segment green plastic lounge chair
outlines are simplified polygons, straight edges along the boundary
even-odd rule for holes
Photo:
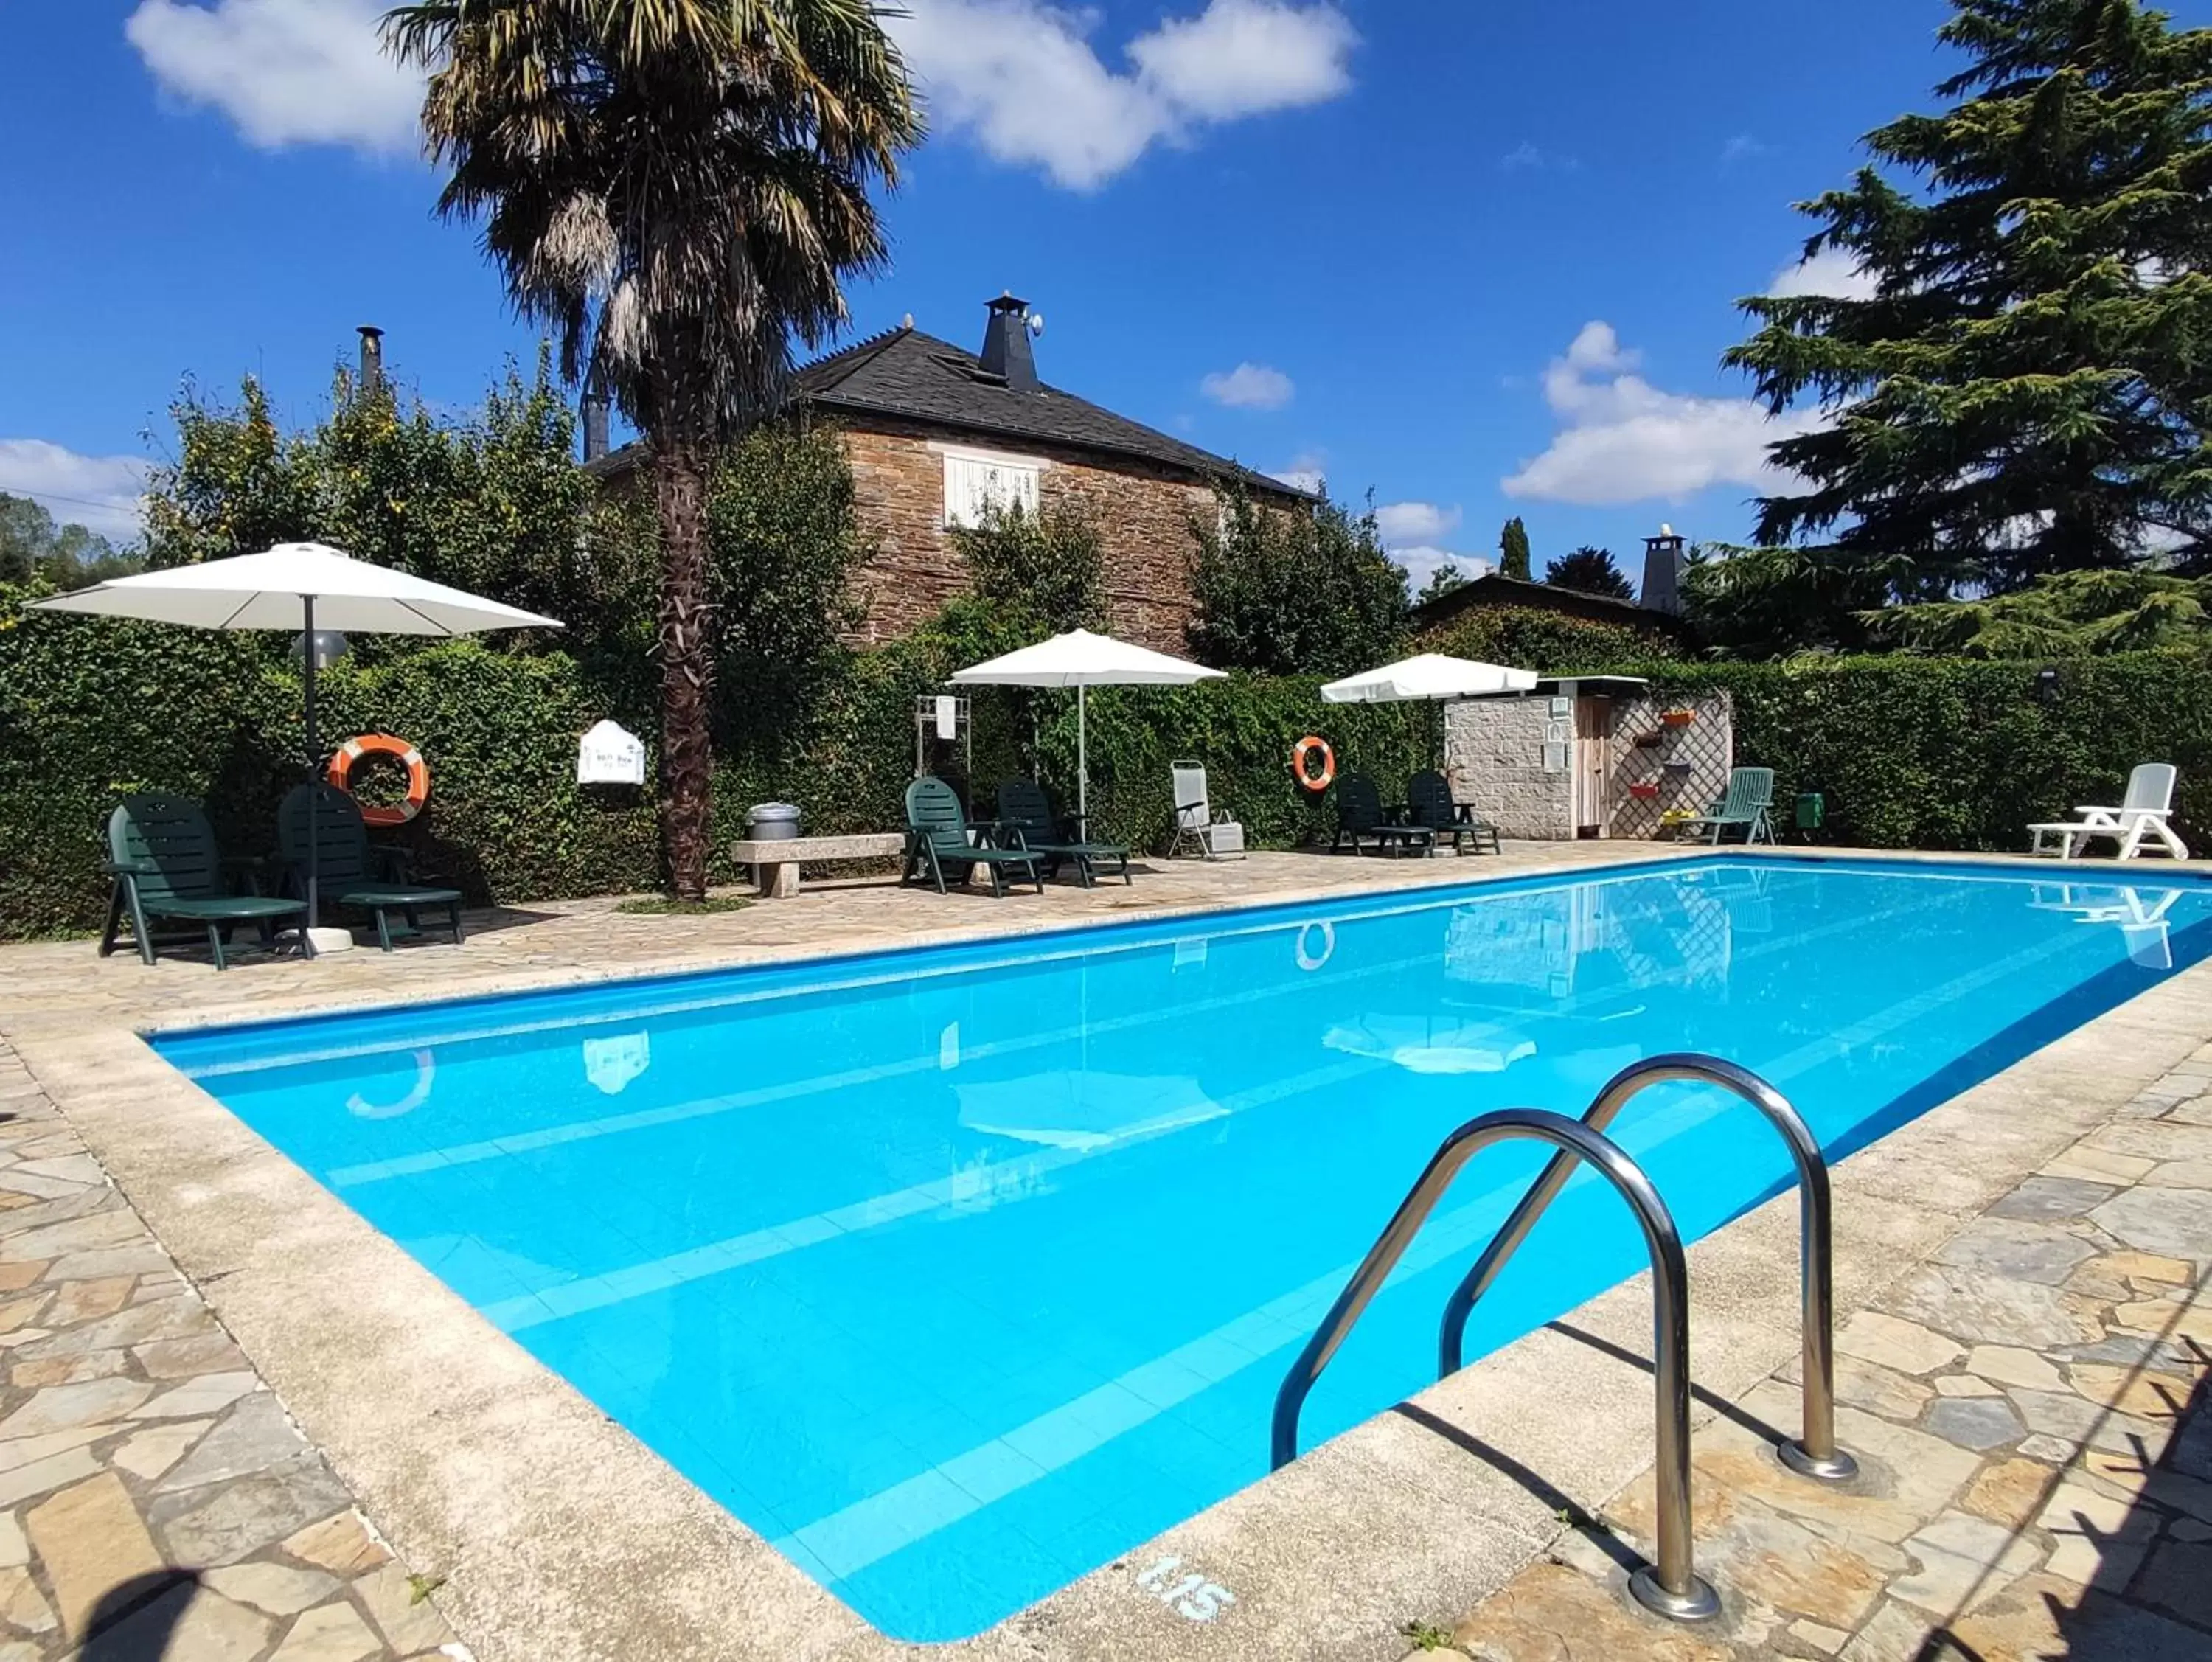
[[[101,957],[112,955],[126,915],[143,963],[151,965],[156,956],[150,921],[158,918],[204,925],[216,971],[227,968],[225,938],[234,925],[253,924],[264,944],[273,944],[277,922],[298,922],[306,907],[297,901],[259,895],[228,893],[223,879],[224,862],[201,804],[191,798],[152,794],[127,796],[107,821],[108,868],[113,880],[107,920],[99,949]]]
[[[1455,802],[1445,776],[1433,770],[1417,772],[1409,778],[1407,796],[1409,824],[1430,829],[1439,840],[1449,837],[1456,853],[1471,845],[1475,852],[1501,853],[1498,830],[1493,824],[1476,818],[1472,806]]]
[[[459,890],[416,886],[409,881],[403,858],[396,849],[373,849],[356,799],[331,785],[301,785],[287,794],[278,811],[279,851],[295,884],[305,893],[311,811],[316,843],[316,868],[319,898],[331,905],[363,909],[373,914],[381,949],[392,952],[394,934],[390,915],[396,911],[404,919],[404,934],[420,933],[422,909],[443,908],[456,946],[463,942]]]
[[[1436,833],[1427,826],[1390,823],[1384,813],[1378,788],[1372,779],[1362,774],[1346,774],[1335,783],[1338,825],[1331,852],[1340,850],[1348,842],[1354,854],[1359,853],[1363,840],[1372,842],[1377,852],[1425,852],[1432,846]]]
[[[1703,831],[1708,842],[1718,845],[1729,828],[1741,827],[1747,845],[1763,840],[1771,845],[1775,842],[1769,813],[1772,803],[1774,775],[1772,769],[1744,767],[1732,770],[1724,798],[1711,806],[1705,815],[1686,823],[1685,830]]]
[[[1083,887],[1095,886],[1097,867],[1102,863],[1113,867],[1128,885],[1133,884],[1128,868],[1128,849],[1123,845],[1087,840],[1079,835],[1080,827],[1073,820],[1061,821],[1053,814],[1048,796],[1033,780],[1018,777],[1002,781],[998,788],[999,829],[1003,844],[1042,857],[1048,876],[1055,875],[1063,861],[1073,864]]]
[[[994,895],[1002,898],[1006,892],[1005,873],[1008,868],[1025,873],[1042,894],[1043,886],[1036,854],[1024,849],[1001,849],[970,843],[969,822],[957,794],[941,779],[927,775],[912,782],[906,793],[908,844],[902,883],[927,876],[940,894],[945,893],[948,874],[955,883],[964,883],[979,866],[989,873]]]

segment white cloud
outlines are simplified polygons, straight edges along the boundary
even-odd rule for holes
[[[1876,291],[1876,278],[1859,266],[1856,257],[1847,250],[1830,247],[1779,270],[1765,291],[1770,297],[1823,297],[1850,300],[1873,299]]]
[[[1438,569],[1450,568],[1469,580],[1492,574],[1496,569],[1495,563],[1478,557],[1461,555],[1444,549],[1430,546],[1413,546],[1389,550],[1390,559],[1406,571],[1413,591],[1417,595]]]
[[[1227,407],[1273,411],[1286,405],[1295,395],[1294,383],[1288,375],[1268,366],[1243,361],[1232,371],[1208,373],[1200,381],[1200,392],[1210,400]]]
[[[407,153],[416,149],[423,79],[383,54],[376,31],[388,0],[216,0],[210,5],[180,0],[143,0],[124,25],[126,35],[161,86],[183,100],[219,109],[257,147],[273,149],[301,143],[336,143],[377,153]]]
[[[1044,0],[908,0],[908,15],[888,16],[884,24],[902,47],[937,128],[966,131],[994,159],[1040,167],[1057,184],[1080,191],[1096,188],[1133,163],[1157,142],[1178,142],[1205,124],[1327,101],[1349,88],[1348,58],[1358,40],[1349,22],[1329,0],[1211,0],[1196,16],[1166,19],[1126,46],[1128,70],[1110,69],[1087,39],[1097,15],[1063,10]]]
[[[1731,136],[1723,144],[1720,155],[1721,164],[1725,167],[1741,161],[1755,158],[1767,153],[1769,148],[1752,133],[1743,132]]]
[[[1457,506],[1447,508],[1426,502],[1409,501],[1382,505],[1375,510],[1379,532],[1387,545],[1432,543],[1457,528],[1462,515]]]
[[[1765,450],[1777,440],[1818,429],[1829,418],[1819,411],[1794,412],[1770,419],[1763,405],[1749,399],[1701,398],[1663,392],[1634,373],[1641,355],[1622,346],[1610,324],[1594,320],[1579,332],[1565,354],[1548,365],[1544,380],[1546,399],[1562,427],[1547,448],[1501,483],[1509,496],[1589,505],[1616,505],[1657,498],[1678,502],[1713,485],[1731,484],[1786,495],[1796,477],[1771,466]]]
[[[0,490],[39,501],[60,524],[76,523],[117,542],[136,539],[142,528],[142,494],[149,465],[143,459],[125,455],[98,457],[82,455],[48,441],[33,439],[0,439]]]
[[[1270,471],[1268,476],[1299,490],[1318,494],[1325,486],[1325,459],[1318,451],[1302,452],[1283,468]]]
[[[1498,159],[1498,168],[1504,172],[1542,171],[1572,173],[1579,170],[1582,162],[1575,155],[1544,150],[1531,142],[1524,140]]]

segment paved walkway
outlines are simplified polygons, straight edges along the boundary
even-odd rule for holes
[[[0,1662],[82,1657],[83,1662],[331,1662],[466,1654],[409,1572],[368,1532],[347,1490],[294,1427],[276,1398],[4,1044],[0,1044]]]
[[[1833,1489],[1787,1474],[1770,1452],[1776,1428],[1796,1424],[1795,1367],[1769,1380],[1698,1433],[1693,1476],[1698,1566],[1723,1593],[1723,1617],[1707,1627],[1672,1627],[1632,1610],[1622,1597],[1623,1564],[1650,1550],[1653,1494],[1648,1476],[1462,1620],[1443,1650],[1441,1630],[1420,1633],[1433,1654],[1493,1662],[1737,1662],[1738,1658],[1839,1658],[1844,1662],[2201,1662],[2212,1653],[2212,1415],[2204,1412],[2212,1326],[2212,1045],[2206,1046],[2067,1153],[2022,1183],[1838,1332],[1839,1439],[1862,1462],[1858,1481]]]

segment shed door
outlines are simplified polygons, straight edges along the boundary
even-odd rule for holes
[[[1584,695],[1576,700],[1574,758],[1572,764],[1573,811],[1578,837],[1601,837],[1607,835],[1609,820],[1610,742],[1613,714],[1611,699]]]

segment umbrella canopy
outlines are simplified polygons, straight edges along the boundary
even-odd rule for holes
[[[264,552],[126,575],[36,603],[30,608],[222,630],[272,630],[302,632],[311,637],[303,661],[304,723],[309,778],[315,779],[323,759],[315,723],[318,653],[312,637],[319,631],[394,633],[448,638],[492,629],[562,626],[558,621],[356,558],[323,544],[303,542],[278,545]],[[319,919],[318,867],[320,837],[307,837],[307,939],[313,947]],[[331,931],[333,946],[350,944],[343,931]]]
[[[562,626],[557,621],[359,559],[319,543],[279,544],[264,552],[120,577],[34,604],[33,609],[82,613],[216,629],[301,630],[311,624],[318,630],[452,637],[491,629]]]
[[[1187,685],[1203,679],[1223,678],[1224,673],[1081,629],[956,672],[951,678],[955,684],[1068,688],[1103,685]]]
[[[1425,653],[1326,684],[1320,691],[1326,703],[1361,703],[1449,699],[1534,691],[1539,679],[1536,672]]]
[[[953,684],[1077,689],[1079,720],[1079,817],[1087,818],[1087,709],[1085,691],[1091,686],[1115,685],[1179,686],[1224,677],[1224,673],[1081,629],[953,673]]]

